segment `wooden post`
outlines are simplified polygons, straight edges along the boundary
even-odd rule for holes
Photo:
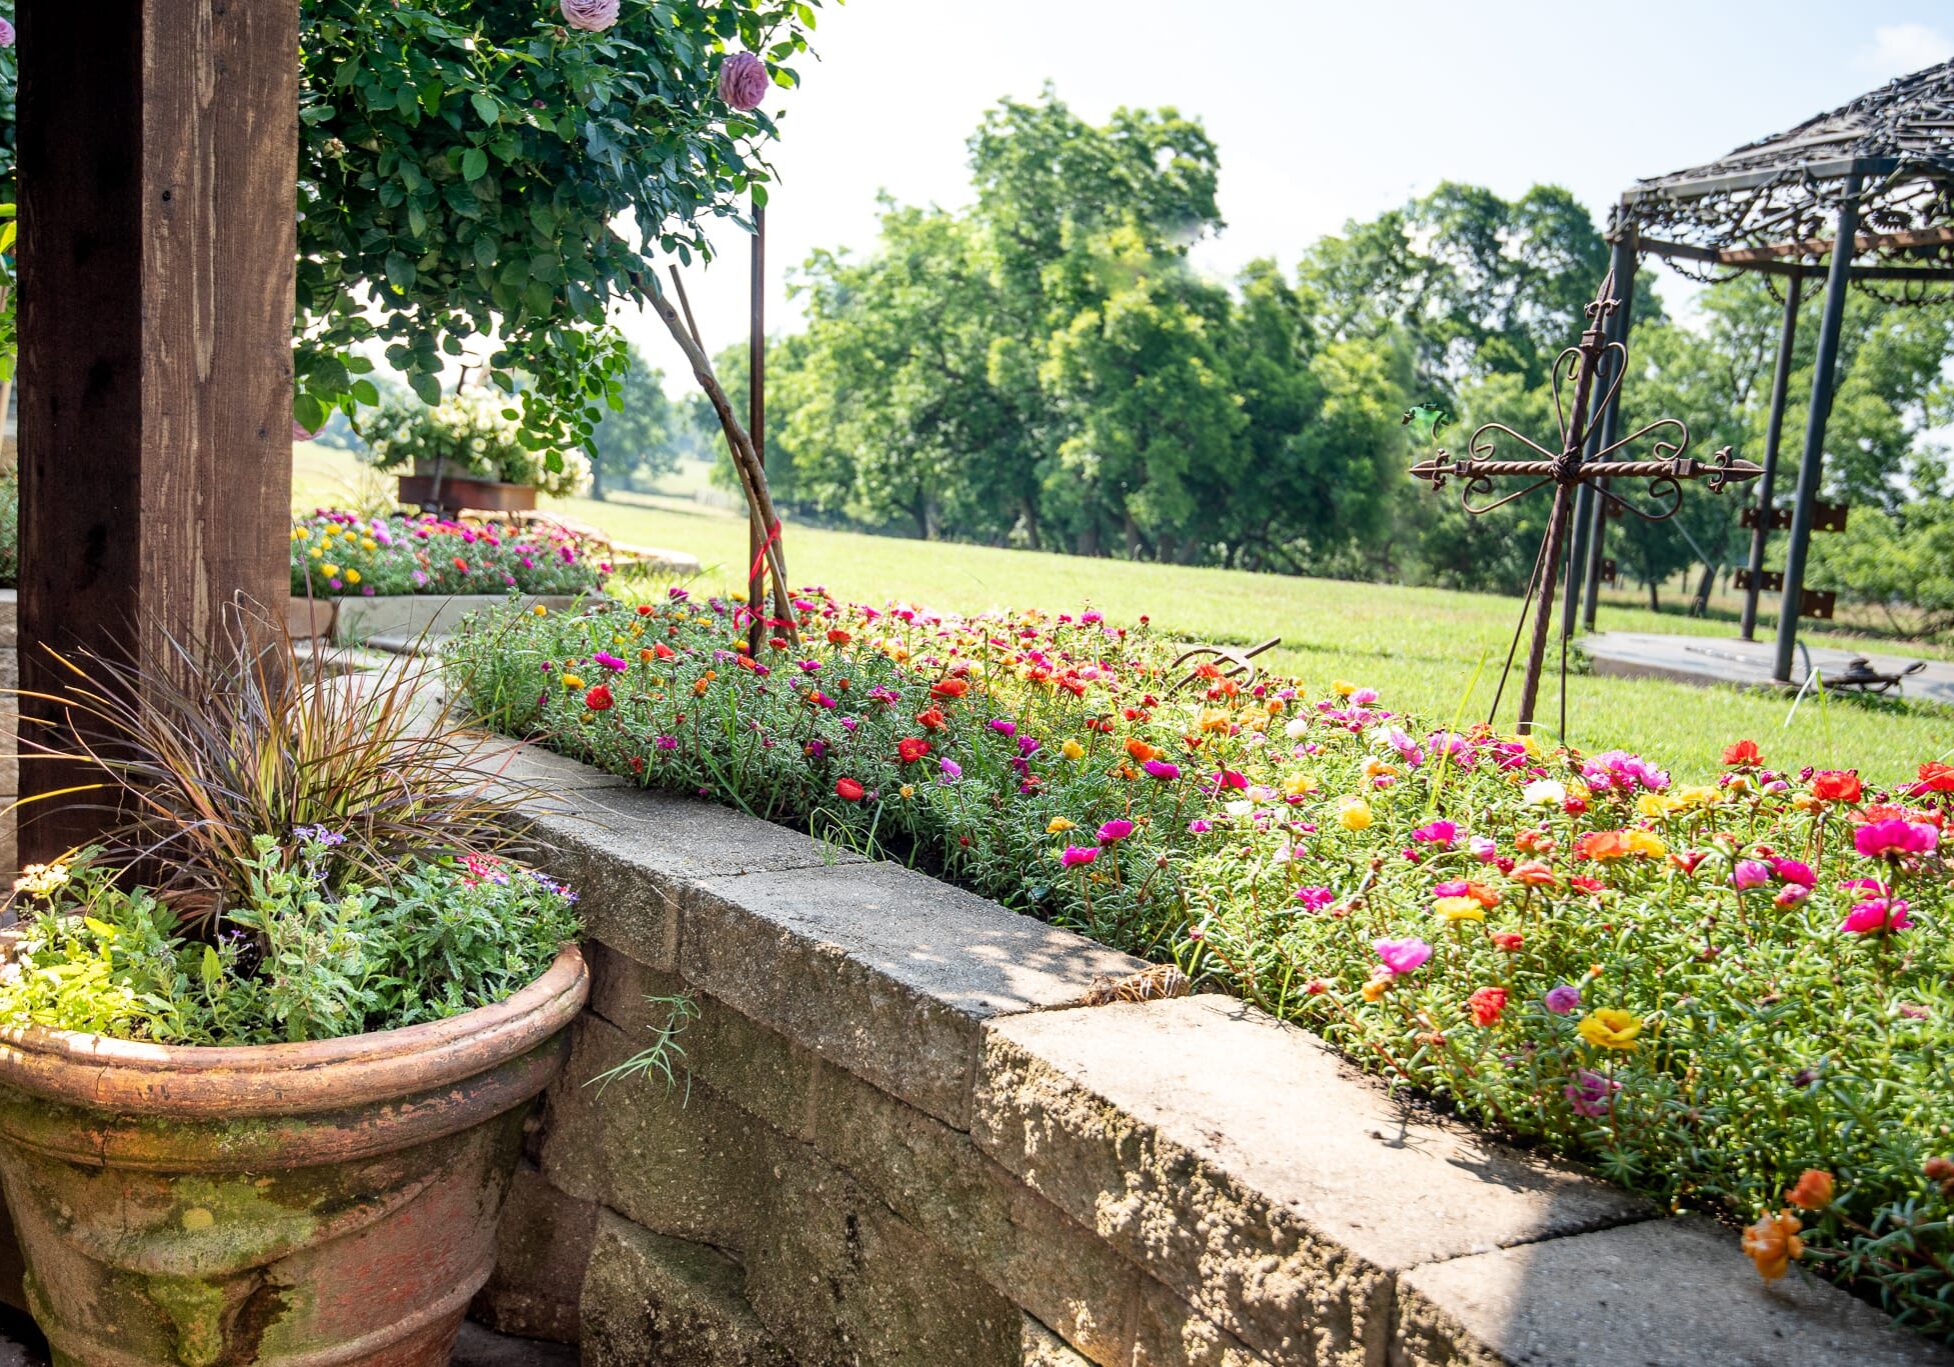
[[[105,11],[66,0],[20,0],[18,123],[21,241],[21,667],[25,689],[53,690],[65,680],[42,646],[162,659],[162,632],[193,645],[216,637],[229,604],[242,595],[281,615],[288,590],[298,33],[297,0],[140,0]],[[72,800],[24,809],[22,858],[46,861],[99,831],[103,817]],[[20,776],[23,796],[89,781],[75,769],[30,759]],[[24,725],[56,718],[59,708],[24,698]]]

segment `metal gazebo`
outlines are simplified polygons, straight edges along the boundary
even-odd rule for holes
[[[1622,306],[1614,320],[1614,339],[1626,337],[1634,271],[1641,256],[1657,256],[1698,279],[1715,282],[1746,271],[1764,274],[1785,301],[1756,506],[1744,515],[1752,537],[1744,584],[1743,638],[1753,636],[1768,534],[1775,526],[1789,529],[1776,634],[1775,680],[1791,683],[1798,621],[1825,600],[1807,594],[1804,577],[1813,526],[1842,526],[1843,511],[1820,502],[1825,432],[1833,395],[1846,290],[1854,287],[1895,305],[1941,304],[1954,298],[1944,286],[1954,282],[1954,61],[1900,79],[1777,135],[1745,145],[1714,162],[1635,183],[1613,210],[1608,235]],[[1809,410],[1791,507],[1779,510],[1774,502],[1780,440],[1800,302],[1806,283],[1823,280],[1823,307]],[[1583,620],[1593,629],[1604,530],[1601,499],[1583,491],[1562,621],[1571,622],[1584,579]],[[1599,417],[1593,450],[1610,444],[1619,420],[1612,401]]]

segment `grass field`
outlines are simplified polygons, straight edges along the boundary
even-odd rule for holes
[[[1517,598],[1191,568],[907,540],[790,526],[786,543],[793,577],[869,604],[893,599],[953,611],[1032,607],[1073,611],[1089,603],[1118,623],[1150,615],[1155,627],[1193,639],[1244,645],[1279,635],[1283,646],[1261,660],[1318,688],[1338,679],[1378,688],[1386,704],[1441,722],[1484,719],[1520,606]],[[1661,759],[1681,777],[1701,778],[1717,770],[1723,744],[1743,736],[1757,740],[1771,762],[1782,766],[1861,767],[1875,781],[1910,776],[1920,761],[1954,754],[1954,711],[1925,704],[1836,696],[1808,698],[1792,714],[1789,701],[1772,695],[1574,674],[1568,680],[1569,739],[1588,750],[1622,746]],[[730,587],[746,575],[746,527],[739,515],[684,499],[626,495],[607,501],[545,500],[566,515],[602,526],[620,542],[685,550],[702,558],[711,582]],[[295,459],[295,507],[346,500],[358,469],[350,456],[304,444]],[[1600,609],[1599,628],[1734,636],[1730,620],[1653,613],[1621,596]],[[1556,718],[1550,678],[1541,710],[1549,731]],[[1948,656],[1948,650],[1881,645],[1894,653]],[[1510,718],[1517,678],[1501,712]]]

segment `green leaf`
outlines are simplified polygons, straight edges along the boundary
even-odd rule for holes
[[[440,384],[437,376],[423,371],[409,375],[409,385],[421,400],[430,405],[438,404],[442,397]]]
[[[317,396],[310,392],[302,392],[295,397],[293,405],[293,416],[295,421],[308,432],[316,432],[324,426],[328,417],[327,407]]]
[[[477,92],[470,96],[474,110],[483,123],[492,126],[500,122],[500,107],[496,100],[487,93]]]
[[[222,977],[222,962],[214,946],[204,945],[200,968],[201,978],[206,988],[214,991]]]
[[[370,380],[360,378],[351,385],[349,392],[356,403],[366,406],[379,406],[381,399],[377,386]]]
[[[417,278],[416,270],[412,262],[404,254],[394,251],[386,254],[384,266],[387,278],[390,284],[403,293],[413,287]]]
[[[478,146],[467,150],[462,157],[462,172],[465,179],[471,182],[479,180],[487,173],[489,162],[488,154]]]

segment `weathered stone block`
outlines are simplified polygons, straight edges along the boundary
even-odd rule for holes
[[[1077,1001],[1097,975],[1131,973],[1144,963],[909,870],[886,864],[862,864],[703,880],[682,894],[681,975],[735,1009],[958,1128],[966,1128],[981,1025],[989,1018]]]
[[[606,1211],[601,1219],[583,1290],[581,1359],[585,1367],[793,1367],[744,1300],[745,1274],[738,1264],[704,1245],[662,1237]]]
[[[765,1238],[756,1242],[747,1257],[749,1299],[762,1320],[801,1367],[838,1367],[872,1363],[877,1367],[1021,1367],[1021,1312],[985,1285],[968,1266],[945,1255],[926,1238],[889,1213],[853,1180],[803,1148],[807,1159],[783,1166],[774,1185]]]
[[[1022,1317],[1022,1367],[1095,1367],[1090,1360],[1073,1349],[1048,1327],[1029,1315]]]
[[[578,1306],[598,1219],[598,1205],[572,1197],[550,1185],[536,1168],[526,1163],[519,1167],[509,1190],[498,1231],[498,1255],[495,1271],[470,1306],[473,1317],[502,1333],[563,1343],[577,1343],[580,1332]]]
[[[1536,1162],[1485,1141],[1466,1128],[1413,1116],[1312,1037],[1228,998],[1200,997],[1010,1017],[990,1024],[972,1131],[980,1146],[1062,1209],[1101,1234],[1220,1328],[1276,1362],[1353,1363],[1378,1360],[1386,1344],[1391,1275],[1422,1263],[1647,1217],[1648,1205],[1563,1167]]]
[[[788,1140],[698,1083],[668,1086],[658,1077],[595,1081],[642,1049],[642,1043],[588,1012],[576,1023],[570,1062],[549,1090],[539,1167],[544,1177],[564,1192],[605,1205],[653,1232],[738,1251],[745,1248],[787,1157]]]
[[[643,963],[668,972],[676,968],[678,927],[674,896],[697,879],[784,870],[813,870],[859,861],[859,856],[825,846],[805,835],[718,806],[634,788],[607,788],[577,790],[572,812],[547,804],[532,812],[534,838],[561,854],[550,866],[578,890],[589,933]]]
[[[1776,1283],[1764,1283],[1738,1248],[1737,1234],[1702,1219],[1650,1221],[1450,1260],[1410,1271],[1402,1278],[1389,1363],[1394,1367],[1504,1367],[1526,1363],[1574,1367],[1802,1367],[1847,1363],[1860,1367],[1950,1367],[1954,1354],[1889,1325],[1875,1309],[1832,1287],[1795,1273]]]
[[[1034,1192],[975,1147],[970,1137],[836,1068],[816,1102],[814,1146],[913,1227],[970,1267],[1003,1296],[1063,1333],[1080,1350],[1102,1363],[1127,1361],[1143,1274],[1102,1240]]]

